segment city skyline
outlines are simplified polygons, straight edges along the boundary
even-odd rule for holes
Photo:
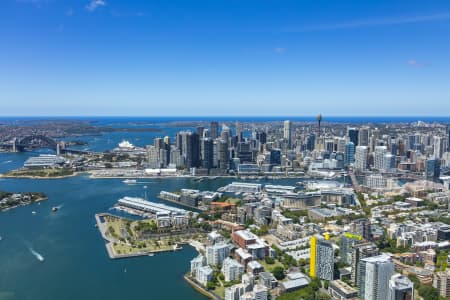
[[[450,108],[448,78],[450,64],[446,56],[450,45],[447,33],[450,28],[450,5],[442,1],[392,1],[331,3],[323,1],[286,1],[281,3],[273,1],[217,2],[198,1],[186,3],[179,1],[164,3],[132,1],[127,3],[111,0],[74,1],[28,0],[8,0],[0,4],[0,33],[3,39],[3,50],[0,56],[0,98],[2,105],[1,116],[119,116],[209,116],[289,116],[293,115],[314,116],[319,112],[327,116],[443,116]]]

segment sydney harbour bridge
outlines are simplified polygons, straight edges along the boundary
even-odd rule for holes
[[[44,135],[29,135],[21,138],[17,138],[10,142],[0,143],[0,148],[6,149],[13,152],[22,152],[38,148],[45,148],[50,149],[55,151],[58,155],[63,153],[70,154],[79,154],[88,153],[90,152],[80,150],[70,149],[66,149],[64,142],[57,141],[51,138]]]

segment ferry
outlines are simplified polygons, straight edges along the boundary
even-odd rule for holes
[[[128,184],[135,184],[138,182],[134,179],[125,179],[123,182],[123,183]]]

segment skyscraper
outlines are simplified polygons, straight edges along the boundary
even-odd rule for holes
[[[306,149],[310,151],[313,151],[315,148],[315,135],[316,134],[312,133],[306,137]]]
[[[447,152],[450,152],[450,124],[447,128]]]
[[[414,298],[414,285],[409,278],[400,274],[394,274],[391,278],[389,282],[389,287],[388,300],[413,300]]]
[[[259,130],[255,132],[255,139],[259,141],[262,144],[266,144],[267,139],[267,135],[266,132],[262,131],[259,131]]]
[[[352,259],[351,264],[352,269],[351,280],[352,281],[354,285],[359,286],[360,262],[361,259],[378,255],[379,251],[375,244],[371,243],[366,243],[362,242],[364,243],[357,243],[353,245],[351,259]]]
[[[362,300],[387,300],[389,293],[389,282],[394,272],[394,264],[391,258],[386,255],[380,255],[362,259],[360,262],[359,287],[359,295]]]
[[[365,171],[367,168],[368,146],[358,146],[356,147],[355,156],[355,169],[359,171]]]
[[[320,138],[321,134],[321,126],[322,118],[323,118],[321,114],[320,113],[317,117],[318,127],[318,135]]]
[[[222,131],[220,135],[220,137],[228,142],[229,142],[230,139],[232,135],[231,130],[227,125],[223,124],[222,127]]]
[[[426,160],[425,172],[426,174],[426,179],[432,181],[436,181],[439,179],[440,175],[440,169],[441,163],[439,159],[430,159]]]
[[[310,276],[313,278],[319,278],[323,280],[334,280],[334,252],[332,244],[328,240],[328,233],[325,238],[319,235],[315,235],[311,237],[310,242]]]
[[[210,138],[205,138],[201,139],[201,163],[203,168],[210,169],[213,167],[213,140]]]
[[[357,145],[362,146],[369,146],[369,127],[365,126],[366,127],[361,127],[359,130],[358,140],[359,144]]]
[[[359,142],[359,132],[357,128],[348,128],[347,131],[347,136],[348,136],[350,141],[354,143],[355,146],[357,146],[359,145],[358,140]]]
[[[288,148],[291,148],[292,146],[292,122],[288,120],[287,120],[285,121],[284,122],[284,138],[287,142]]]
[[[240,142],[243,140],[243,124],[239,122],[236,122],[235,125],[236,135],[239,143]]]
[[[196,131],[200,138],[201,138],[204,136],[204,132],[205,128],[202,126],[198,126],[196,129]]]
[[[224,139],[220,139],[218,140],[217,141],[217,164],[218,168],[225,170],[229,168],[229,162],[230,160],[229,156],[228,141]]]
[[[219,134],[219,123],[215,121],[214,121],[210,123],[210,136],[213,140],[214,139],[218,138]]]
[[[445,150],[445,144],[446,140],[443,138],[439,136],[434,136],[433,139],[433,154],[435,159],[441,159]]]
[[[355,145],[352,143],[354,142],[348,142],[345,147],[345,164],[348,165],[353,164],[355,161]]]
[[[185,166],[186,168],[199,167],[200,165],[200,152],[199,154],[200,148],[199,137],[197,133],[194,133],[189,131],[180,132],[177,136],[177,143],[181,143],[181,153],[184,158]]]

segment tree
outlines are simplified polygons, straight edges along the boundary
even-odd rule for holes
[[[275,261],[272,257],[266,256],[265,258],[265,262],[270,265],[275,263]]]
[[[285,278],[284,269],[284,268],[280,266],[277,266],[273,269],[272,273],[277,280],[281,280]]]
[[[299,266],[306,266],[307,263],[305,259],[304,258],[300,258],[299,261]]]

